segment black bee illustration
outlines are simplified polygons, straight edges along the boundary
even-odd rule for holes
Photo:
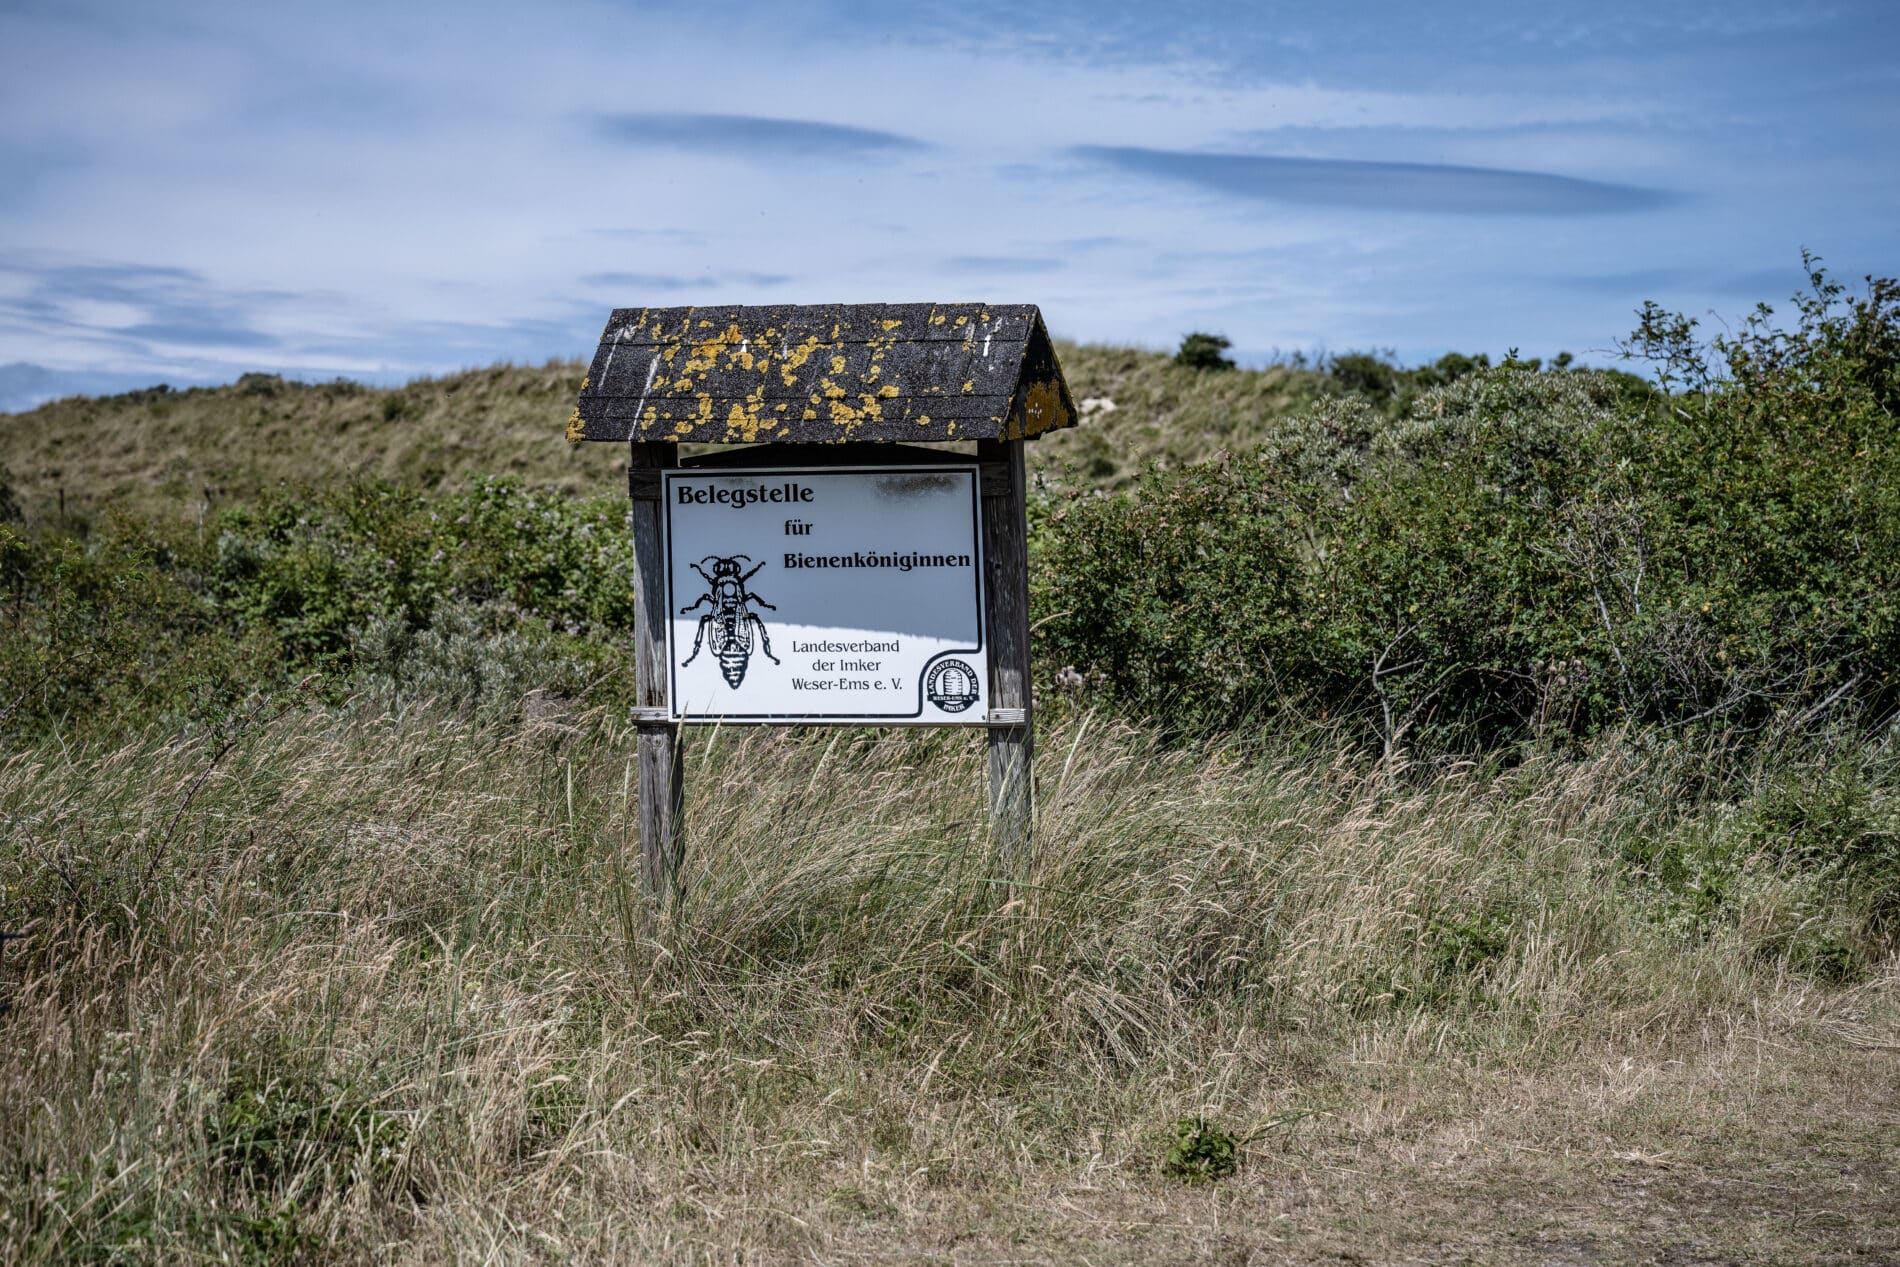
[[[745,583],[764,566],[763,561],[741,574],[740,560],[751,562],[748,555],[726,557],[709,556],[691,565],[708,583],[709,591],[679,611],[683,615],[708,602],[713,609],[700,618],[691,654],[681,665],[690,665],[698,655],[710,625],[712,633],[710,648],[719,661],[724,679],[735,689],[741,686],[753,648],[752,635],[755,627],[762,652],[775,664],[782,663],[771,651],[767,630],[761,618],[751,610],[752,605],[776,611],[776,606],[749,592]],[[713,563],[710,575],[700,564],[709,560]]]

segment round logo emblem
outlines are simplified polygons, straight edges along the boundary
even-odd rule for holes
[[[949,658],[937,662],[931,669],[925,683],[925,697],[941,710],[954,713],[963,711],[976,702],[979,696],[979,687],[975,670],[967,663],[959,659]]]

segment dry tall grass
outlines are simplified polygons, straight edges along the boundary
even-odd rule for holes
[[[257,375],[226,387],[55,401],[18,415],[0,415],[0,485],[10,484],[29,522],[47,524],[87,520],[117,509],[191,518],[254,499],[283,482],[323,484],[365,475],[424,489],[454,488],[477,475],[509,475],[570,496],[609,493],[621,484],[624,455],[619,446],[560,442],[585,372],[584,363],[554,361],[542,366],[493,366],[381,390],[348,383],[308,385]],[[1286,367],[1216,374],[1180,369],[1163,353],[1063,344],[1060,355],[1076,398],[1092,402],[1083,426],[1046,438],[1031,448],[1031,461],[1051,482],[1106,486],[1125,481],[1151,459],[1176,465],[1265,440],[1279,420],[1318,397],[1325,375]]]
[[[1720,1261],[1894,1250],[1893,1121],[1894,968],[1850,989],[1816,987],[1771,953],[1793,912],[1815,909],[1801,875],[1757,872],[1722,922],[1688,933],[1636,890],[1618,856],[1631,842],[1722,830],[1723,806],[1679,799],[1698,760],[1693,752],[1456,768],[1400,788],[1357,757],[1328,750],[1160,750],[1132,730],[1083,716],[1042,736],[1040,852],[1015,874],[986,845],[979,741],[961,732],[697,733],[689,754],[689,857],[681,900],[661,913],[637,891],[630,736],[598,716],[505,726],[365,710],[296,710],[242,737],[218,763],[205,743],[154,738],[112,751],[24,751],[0,765],[0,923],[27,934],[0,964],[0,1257],[8,1261],[277,1261],[1304,1260],[1324,1255],[1566,1261],[1552,1246],[1616,1247],[1615,1210],[1695,1169],[1699,1193],[1738,1148],[1790,1167],[1835,1156],[1810,1136],[1824,1125],[1846,1154],[1791,1178],[1795,1214],[1759,1192],[1720,1217],[1690,1200],[1627,1246],[1703,1245]],[[1190,1190],[1159,1171],[1173,1122],[1202,1114],[1248,1142],[1235,1179]]]

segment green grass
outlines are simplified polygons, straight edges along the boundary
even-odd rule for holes
[[[0,923],[27,934],[0,966],[0,1256],[9,1261],[1098,1261],[1527,1260],[1585,1243],[1601,1262],[1701,1253],[1715,1261],[1833,1261],[1893,1251],[1895,1156],[1879,1142],[1898,1102],[1888,1054],[1900,1034],[1893,960],[1869,957],[1850,985],[1812,973],[1791,947],[1803,928],[1824,928],[1867,951],[1864,897],[1753,845],[1782,803],[1747,777],[1710,790],[1700,751],[1605,746],[1583,759],[1458,766],[1402,779],[1318,734],[1253,745],[1158,748],[1140,731],[1082,712],[1044,726],[1037,853],[1012,870],[986,841],[981,741],[961,732],[695,731],[687,749],[688,847],[683,899],[659,910],[637,890],[631,735],[608,717],[543,706],[495,723],[366,699],[340,709],[300,705],[239,732],[230,748],[154,734],[120,746],[38,745],[0,764]],[[1239,1171],[1187,1189],[1169,1172],[1184,1118],[1242,1142]],[[1701,909],[1648,862],[1661,847],[1705,859],[1720,845],[1731,868],[1720,908]],[[1856,756],[1867,821],[1889,821],[1898,785],[1889,757]],[[1670,1213],[1651,1222],[1626,1218],[1633,1183]]]

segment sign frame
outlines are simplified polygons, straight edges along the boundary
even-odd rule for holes
[[[806,460],[793,465],[719,466],[683,465],[661,472],[660,556],[663,562],[668,616],[666,623],[666,696],[670,722],[686,725],[988,726],[988,674],[987,599],[983,522],[983,474],[980,462],[960,454],[941,454],[942,461],[830,463]],[[937,473],[969,477],[971,617],[975,645],[939,647],[918,669],[914,689],[915,709],[907,713],[886,712],[795,711],[694,713],[681,705],[680,617],[684,599],[709,587],[701,577],[681,577],[674,557],[676,489],[681,481],[700,479],[795,480],[799,477],[826,479],[838,476],[888,477],[925,475]],[[929,715],[924,711],[932,677],[947,663],[960,666],[982,682],[972,706],[957,710],[938,705],[942,715]],[[740,605],[733,613],[744,620],[758,619],[757,614]],[[742,576],[725,579],[741,581],[737,597],[749,597]],[[975,666],[957,657],[975,657]]]

